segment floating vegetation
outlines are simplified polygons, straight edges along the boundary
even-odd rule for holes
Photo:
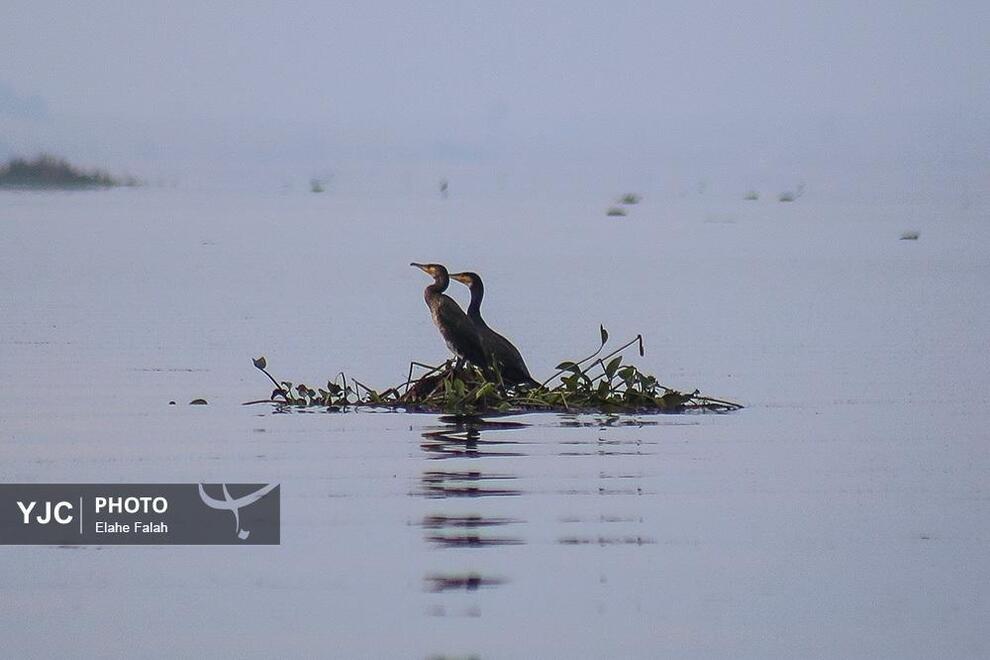
[[[318,179],[314,178],[310,180],[310,189],[312,193],[320,193],[325,192],[325,187],[324,182]]]
[[[626,210],[618,206],[612,206],[607,209],[606,215],[610,217],[623,217],[627,215]]]
[[[904,231],[900,236],[900,240],[917,240],[920,236],[920,232],[916,231]]]
[[[641,196],[635,193],[625,193],[619,200],[619,204],[630,205],[634,205],[638,204],[642,200]]]
[[[624,362],[622,354],[635,345],[644,356],[643,339],[640,335],[602,357],[609,336],[605,328],[600,327],[601,345],[594,353],[578,361],[565,361],[559,364],[555,374],[539,385],[506,387],[500,380],[492,381],[479,369],[473,366],[460,366],[452,360],[438,366],[411,362],[406,382],[380,391],[340,373],[324,387],[313,388],[307,385],[278,380],[269,373],[265,357],[254,359],[254,366],[265,374],[275,386],[269,399],[246,404],[272,403],[284,407],[322,407],[332,411],[344,411],[360,407],[389,409],[440,414],[461,414],[539,412],[582,413],[643,413],[728,412],[742,408],[741,404],[700,395],[697,389],[687,394],[660,384],[655,376],[644,373],[632,364]]]
[[[743,199],[747,201],[758,201],[760,196],[756,190],[750,190],[744,195]]]

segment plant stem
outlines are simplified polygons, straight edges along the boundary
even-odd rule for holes
[[[603,349],[606,342],[602,342],[598,350],[580,361],[574,363],[577,367],[597,356]],[[540,388],[544,387],[555,378],[569,370],[563,369],[558,371],[549,378],[541,383]]]

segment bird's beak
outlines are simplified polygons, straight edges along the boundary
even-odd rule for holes
[[[411,265],[410,266],[416,267],[424,271],[425,272],[429,273],[428,267],[426,265],[414,262],[413,262],[409,264]]]
[[[454,274],[450,274],[450,278],[455,280],[461,283],[466,285],[470,285],[471,281],[464,273],[456,273]]]

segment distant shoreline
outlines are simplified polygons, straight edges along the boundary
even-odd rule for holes
[[[128,186],[138,186],[138,181],[132,177],[117,178],[102,170],[97,169],[87,170],[74,166],[64,159],[47,154],[40,154],[31,160],[21,157],[13,157],[0,167],[0,189],[67,189],[71,190]]]

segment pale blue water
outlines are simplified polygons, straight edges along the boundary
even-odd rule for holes
[[[979,657],[988,654],[987,470],[989,234],[984,211],[944,207],[842,206],[805,197],[791,205],[730,200],[644,200],[623,220],[603,216],[610,200],[372,200],[321,195],[213,194],[141,189],[81,194],[0,193],[0,364],[0,468],[4,481],[280,481],[284,543],[274,548],[2,548],[0,630],[10,656],[335,655],[353,657],[471,655],[494,657]],[[737,414],[620,418],[529,415],[471,424],[401,413],[275,414],[266,406],[241,406],[272,389],[250,360],[264,353],[277,377],[318,385],[341,370],[377,387],[402,381],[410,359],[437,363],[445,354],[420,295],[428,280],[409,261],[439,261],[486,276],[485,318],[517,343],[537,377],[596,346],[599,322],[619,341],[643,332],[648,354],[638,362],[669,385],[742,401],[749,407]],[[904,229],[922,232],[917,242],[897,240]],[[197,396],[210,400],[206,408],[184,405]]]

